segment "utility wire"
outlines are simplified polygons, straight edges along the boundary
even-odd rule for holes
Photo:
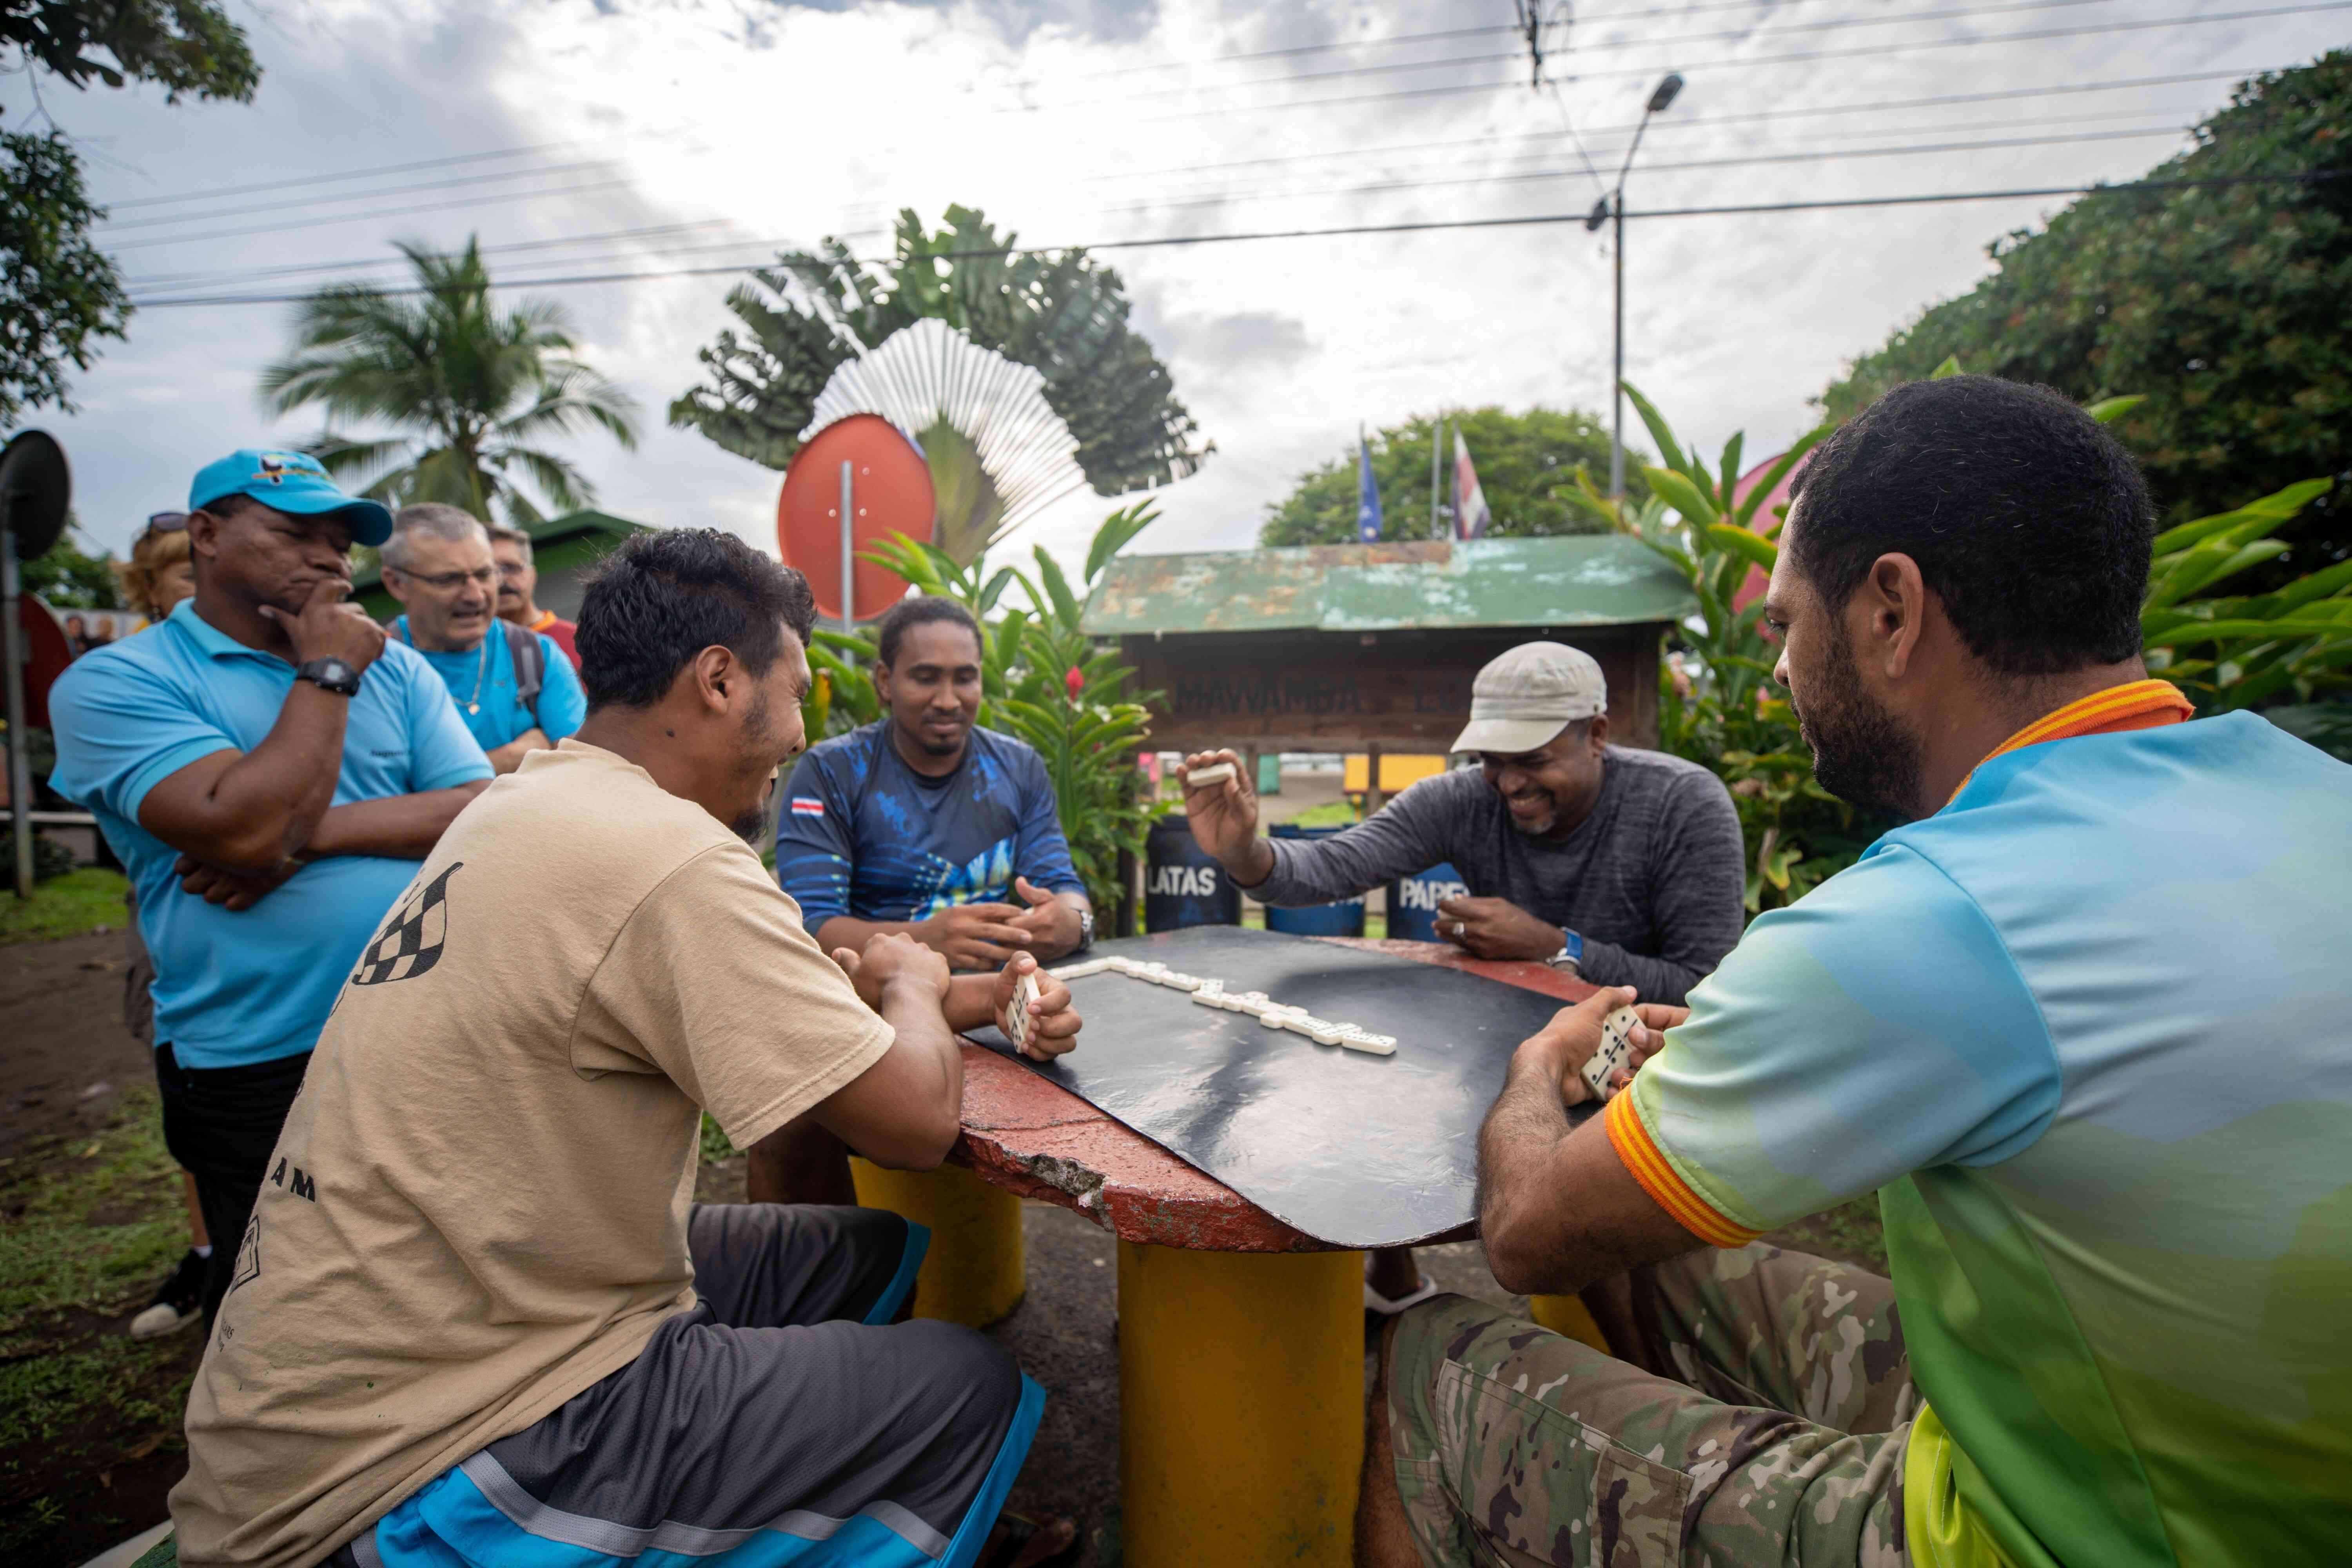
[[[1627,219],[1784,214],[1809,211],[1848,210],[2000,200],[2140,193],[2183,189],[2315,183],[2352,176],[2352,171],[2321,171],[2297,174],[2141,180],[2118,184],[2052,186],[1652,209],[1627,212]],[[951,260],[1199,246],[1214,244],[1583,224],[1589,215],[1581,211],[1483,218],[1432,220],[1156,237],[1045,247],[1007,247],[935,253],[934,259]],[[741,271],[741,267],[719,266],[509,280],[500,289],[549,288],[717,275]],[[133,302],[143,309],[300,302],[306,294],[172,297]],[[419,286],[382,289],[390,297],[427,293]],[[885,265],[896,258],[856,258],[856,265]]]
[[[205,200],[281,190],[295,186],[369,178],[451,165],[557,151],[577,145],[572,142],[551,142],[521,147],[475,152],[404,163],[331,174],[288,177],[237,186],[99,203],[110,210],[143,207],[176,202]]]
[[[1881,112],[2250,78],[2286,67],[2230,68],[2101,82],[2063,84],[1906,100],[1787,108],[1709,116],[1679,116],[1653,123],[1652,133],[1677,132],[1695,128],[1853,113]],[[1456,149],[1547,136],[1549,132],[1531,130],[1466,138],[1370,147],[1349,146],[1304,153],[1286,153],[1250,159],[1141,171],[1126,170],[1086,178],[1133,180],[1326,159],[1368,159],[1392,153]],[[1631,132],[1634,122],[1596,128],[1596,134]]]
[[[207,209],[191,213],[103,223],[110,232],[194,222],[215,221],[289,209],[314,210],[320,203],[361,201],[535,177],[549,177],[615,167],[611,159],[598,159],[555,165],[535,165],[500,173],[480,174],[369,191],[323,194],[291,200],[231,209]]]
[[[380,211],[366,211],[202,234],[149,237],[107,247],[110,252],[119,252],[163,246],[193,245],[216,239],[279,233],[298,229],[442,211],[502,202],[509,203],[602,191],[633,184],[628,178],[616,178],[546,190],[499,193]]]
[[[2116,3],[2113,0],[2016,0],[2007,4],[1955,9],[1835,18],[1817,22],[1764,26],[1667,37],[1605,39],[1576,46],[1577,54],[1751,39],[1760,35],[1775,40],[1790,34],[1916,23]],[[1206,82],[1041,107],[1060,108],[1134,102],[1152,99],[1252,87],[1397,73],[1456,66],[1526,60],[1524,48],[1506,52],[1377,64],[1308,72],[1281,74],[1228,82]]]
[[[2186,136],[2191,126],[2180,124],[2137,130],[2011,138],[1975,142],[1769,153],[1643,165],[1644,174],[1866,158],[2004,149],[2118,140]],[[1565,167],[1526,171],[1505,171],[1433,179],[1401,179],[1358,185],[1306,190],[1282,189],[1220,193],[1181,200],[1165,200],[1103,209],[1113,214],[1160,211],[1247,201],[1321,199],[1489,184],[1501,184],[1576,178],[1585,170]]]
[[[152,288],[192,279],[238,276],[258,279],[395,265],[398,258],[372,257],[247,269],[206,268],[182,272],[139,275],[123,279],[130,288]],[[667,237],[728,225],[730,220],[714,218],[585,235],[504,243],[479,247],[484,256],[565,247],[646,237]]]
[[[1690,62],[1676,67],[1685,75],[1703,70],[1874,57],[1905,52],[2005,44],[2326,12],[2352,9],[2352,0],[2319,0],[2315,3],[2261,9],[1964,37],[1904,41],[1840,49]],[[1208,117],[1325,108],[1415,98],[1502,90],[1520,85],[1515,79],[1412,89],[1387,92],[1220,106],[1143,118],[1129,124],[1156,124]],[[1546,79],[1572,83],[1649,77],[1664,68],[1655,64]],[[1054,108],[1083,107],[1073,103]]]

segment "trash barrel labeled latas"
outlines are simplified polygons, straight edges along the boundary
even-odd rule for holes
[[[1427,942],[1440,941],[1435,929],[1439,902],[1468,896],[1468,888],[1451,863],[1442,863],[1415,875],[1400,879],[1389,887],[1387,931],[1390,938]]]
[[[1357,937],[1363,935],[1366,899],[1362,895],[1333,903],[1294,908],[1266,907],[1265,915],[1266,930],[1297,935]],[[1320,838],[1346,830],[1344,826],[1306,827],[1284,823],[1272,828],[1272,836],[1280,838]]]
[[[1155,932],[1204,925],[1239,925],[1241,915],[1241,894],[1222,865],[1200,847],[1191,832],[1188,816],[1179,812],[1161,818],[1150,828],[1146,849],[1144,915],[1147,930]]]

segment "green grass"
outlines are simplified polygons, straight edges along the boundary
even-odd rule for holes
[[[1796,1250],[1837,1257],[1886,1277],[1891,1272],[1884,1240],[1879,1199],[1874,1193],[1808,1217],[1764,1238],[1768,1243]]]
[[[82,868],[37,885],[31,900],[19,900],[12,891],[0,890],[0,945],[85,935],[102,926],[121,931],[130,920],[124,899],[128,880],[121,873],[93,868]]]
[[[63,1462],[92,1471],[177,1440],[194,1357],[190,1334],[134,1342],[110,1321],[142,1304],[187,1245],[177,1170],[163,1145],[155,1092],[144,1086],[123,1092],[108,1124],[94,1133],[33,1141],[0,1165],[0,1500],[12,1504],[0,1531],[0,1559],[54,1523],[54,1499],[24,1497]]]

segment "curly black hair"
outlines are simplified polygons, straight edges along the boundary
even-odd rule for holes
[[[634,534],[606,558],[588,584],[578,618],[576,642],[588,707],[649,707],[665,697],[679,671],[707,647],[726,646],[755,677],[765,675],[783,651],[782,631],[787,627],[806,646],[816,620],[816,605],[803,574],[771,559],[731,534],[710,529],[677,529]]]
[[[2052,389],[1977,374],[1906,384],[1891,390],[1824,441],[1792,485],[1792,562],[1832,609],[1843,607],[1881,554],[1910,555],[1970,652],[1997,673],[2019,676],[2058,673],[2130,658],[2143,647],[2139,613],[2149,571],[2154,514],[2146,483],[2129,452],[2087,412]]]
[[[884,613],[877,625],[877,662],[884,667],[894,667],[904,634],[916,626],[933,623],[950,623],[961,626],[971,633],[976,646],[983,646],[979,625],[970,611],[959,602],[938,596],[918,596],[902,599]]]

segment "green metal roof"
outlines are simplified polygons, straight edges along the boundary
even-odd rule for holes
[[[535,557],[553,546],[579,541],[618,540],[630,534],[652,531],[649,526],[589,508],[523,526],[530,537]],[[372,561],[365,568],[353,574],[353,595],[379,587],[382,574],[380,564]]]
[[[1108,564],[1084,608],[1084,630],[1105,637],[1153,633],[1216,633],[1303,629],[1353,631],[1461,626],[1618,625],[1676,621],[1697,608],[1687,584],[1656,555],[1630,536],[1601,535],[1470,542],[1423,541],[1118,557]]]

